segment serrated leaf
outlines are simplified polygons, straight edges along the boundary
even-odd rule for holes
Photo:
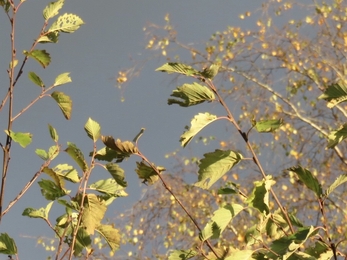
[[[59,10],[63,7],[64,3],[64,0],[59,0],[55,2],[51,2],[49,5],[44,8],[43,12],[43,16],[45,20],[47,20],[59,14]]]
[[[204,189],[208,189],[226,173],[234,166],[243,158],[241,154],[230,150],[223,151],[223,150],[216,149],[214,152],[204,154],[204,158],[200,160],[199,169],[198,174],[199,172],[198,182],[193,185]]]
[[[45,160],[45,161],[49,159],[49,157],[47,153],[44,149],[36,149],[35,152],[41,159]]]
[[[135,170],[135,171],[138,175],[139,178],[143,180],[143,183],[147,183],[151,184],[155,183],[158,179],[159,178],[156,171],[153,168],[142,161],[140,162],[136,162],[137,167]],[[159,167],[156,168],[160,171],[159,172],[166,170],[164,169],[166,168]]]
[[[206,112],[207,113],[200,113],[193,118],[191,122],[191,127],[181,135],[180,140],[182,146],[184,147],[192,140],[194,136],[198,133],[206,126],[216,120],[217,120],[217,117]]]
[[[83,20],[78,16],[74,14],[68,14],[66,13],[62,15],[58,17],[58,18],[51,26],[48,30],[48,32],[52,32],[57,31],[67,33],[72,33],[76,31],[80,26],[84,24]]]
[[[323,99],[327,101],[328,101],[327,106],[327,107],[331,108],[342,102],[347,100],[347,87],[344,81],[342,80],[341,80],[337,82],[337,83],[329,85],[328,87],[323,94],[318,97],[319,99]]]
[[[89,187],[91,190],[95,190],[99,192],[113,196],[118,197],[119,194],[121,194],[121,191],[125,188],[119,185],[118,185],[114,179],[110,178],[111,179],[101,180],[100,180],[90,185]]]
[[[199,84],[194,82],[193,84],[185,84],[179,87],[178,86],[176,90],[173,90],[173,93],[169,96],[174,97],[179,99],[168,99],[168,105],[177,104],[183,107],[187,107],[199,104],[208,101],[210,102],[216,99],[213,92],[208,88]]]
[[[101,138],[104,144],[109,148],[115,151],[119,154],[119,158],[124,157],[122,158],[130,157],[130,155],[138,153],[138,149],[137,148],[133,143],[129,141],[125,141],[123,142],[119,139],[116,140],[116,142],[112,136],[101,136]]]
[[[156,71],[166,72],[170,74],[171,73],[178,73],[183,74],[187,76],[194,76],[201,75],[201,73],[190,66],[185,64],[179,63],[174,63],[170,62],[172,63],[167,63],[163,65],[155,70]]]
[[[333,192],[337,187],[346,182],[347,182],[347,174],[343,174],[339,176],[329,187],[326,191],[325,194],[326,197],[330,195],[329,194]]]
[[[100,201],[95,194],[86,194],[85,197],[84,204],[84,208],[82,217],[83,225],[85,229],[89,235],[94,234],[94,231],[96,227],[100,225],[101,220],[102,220],[107,209],[107,208],[103,201]]]
[[[287,170],[289,170],[295,173],[298,177],[305,185],[308,188],[314,192],[318,198],[322,196],[320,195],[323,195],[322,188],[316,177],[307,169],[300,166],[300,165],[298,166],[292,167]]]
[[[27,208],[23,211],[22,215],[25,216],[27,216],[31,218],[37,218],[48,219],[49,212],[54,202],[55,201],[50,202],[46,207],[46,208],[35,209],[31,208]]]
[[[273,132],[277,129],[283,124],[283,120],[281,119],[277,120],[264,120],[256,122],[255,127],[255,128],[258,132],[263,133]]]
[[[54,83],[54,86],[57,86],[65,84],[72,82],[71,78],[69,76],[70,73],[68,72],[64,73],[63,73],[57,76]]]
[[[54,142],[58,142],[59,138],[59,137],[55,128],[49,124],[48,123],[48,127],[50,135],[50,136]]]
[[[43,172],[45,173],[52,178],[57,186],[59,186],[60,189],[64,189],[65,185],[64,180],[59,177],[61,176],[58,176],[56,172],[52,169],[47,167],[44,167],[42,171]]]
[[[127,182],[125,181],[124,170],[121,168],[120,168],[118,164],[114,163],[109,163],[105,165],[106,168],[111,175],[118,184],[123,187],[127,187]]]
[[[41,192],[44,197],[48,200],[52,200],[52,201],[56,199],[64,196],[67,195],[67,192],[54,183],[53,181],[41,179],[38,183],[41,188]]]
[[[198,253],[198,252],[194,250],[190,249],[191,250],[175,250],[170,253],[168,260],[185,260],[190,259],[199,254]]]
[[[99,124],[95,121],[89,117],[84,127],[85,130],[89,138],[90,138],[95,142],[99,139],[101,134],[100,132],[101,128]]]
[[[28,75],[28,77],[32,82],[40,87],[45,87],[45,86],[41,78],[34,72],[29,72]]]
[[[85,161],[84,156],[81,150],[74,144],[70,142],[67,142],[68,146],[65,150],[70,156],[78,165],[83,171],[83,172],[87,171],[89,167],[88,166],[87,162]]]
[[[95,157],[97,160],[106,161],[110,162],[115,159],[120,160],[117,162],[121,162],[124,158],[124,156],[123,156],[114,150],[110,148],[106,147],[104,147],[96,152]],[[88,155],[91,156],[93,155],[93,152],[92,152]]]
[[[266,180],[259,181],[255,181],[254,183],[254,187],[251,195],[248,197],[247,202],[249,205],[259,210],[260,213],[264,213],[269,214],[269,191],[271,187],[271,186],[275,184],[275,183],[274,179],[273,181],[270,175]]]
[[[90,253],[92,249],[91,246],[92,241],[89,234],[88,233],[85,229],[84,227],[80,227],[78,230],[76,237],[76,241],[74,247],[74,256],[80,256],[83,250],[86,249],[88,255]]]
[[[30,52],[24,51],[23,50],[23,54],[34,59],[35,60],[44,68],[45,68],[49,65],[51,61],[50,54],[48,53],[44,50],[34,50]]]
[[[100,224],[102,225],[97,226],[95,230],[96,231],[103,237],[109,246],[112,252],[116,251],[120,246],[120,243],[121,237],[118,230],[116,229],[111,225],[106,225]]]
[[[3,254],[13,255],[17,254],[17,247],[14,240],[6,233],[1,233],[0,236],[0,253]]]
[[[53,169],[59,177],[60,177],[71,182],[76,183],[80,182],[80,178],[77,171],[74,167],[67,164],[60,164],[56,166]]]
[[[57,31],[53,31],[55,32],[48,32],[50,33],[45,32],[45,35],[41,36],[37,41],[40,43],[57,43],[59,38],[59,32]]]
[[[328,143],[327,148],[334,148],[334,147],[345,139],[346,139],[347,135],[347,124],[343,124],[339,129],[332,131],[331,132],[328,136]]]
[[[32,134],[30,133],[14,132],[10,130],[11,131],[5,130],[4,130],[7,135],[10,136],[13,141],[17,143],[22,147],[24,148],[30,144],[32,140]]]
[[[63,113],[64,117],[69,120],[71,118],[72,106],[72,101],[70,97],[62,92],[57,91],[53,91],[55,92],[52,92],[51,96],[57,103]]]

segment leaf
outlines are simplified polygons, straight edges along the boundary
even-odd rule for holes
[[[111,175],[118,184],[123,187],[127,187],[127,182],[125,181],[124,170],[121,168],[120,168],[118,164],[114,163],[109,163],[105,165],[106,168]]]
[[[59,138],[58,134],[57,133],[56,129],[49,124],[48,123],[48,127],[50,135],[50,136],[54,142],[58,142]]]
[[[347,174],[341,174],[329,187],[326,191],[325,194],[326,197],[330,195],[329,194],[333,192],[337,187],[346,182],[347,182]]]
[[[260,213],[264,213],[269,214],[269,191],[272,185],[276,184],[275,183],[275,182],[270,175],[266,180],[259,181],[255,181],[254,183],[254,187],[251,195],[248,197],[247,202],[249,205],[259,210]]]
[[[37,41],[41,43],[57,43],[59,38],[59,32],[57,31],[53,31],[55,32],[48,32],[50,33],[45,32],[45,35],[41,36]]]
[[[236,249],[235,251],[231,253],[228,257],[225,258],[225,260],[236,260],[234,259],[243,260],[250,260],[255,258],[252,258],[252,255],[254,251],[250,250],[242,250]]]
[[[83,171],[83,172],[87,171],[89,167],[88,166],[86,160],[85,162],[84,156],[81,150],[74,144],[70,142],[67,142],[68,146],[65,150],[70,156],[78,165]]]
[[[119,157],[117,158],[126,158],[133,154],[137,154],[138,153],[138,149],[137,148],[133,143],[129,141],[125,141],[123,142],[119,139],[118,138],[116,142],[112,136],[101,136],[101,138],[104,144],[109,148],[117,152]]]
[[[175,250],[170,253],[168,260],[186,260],[192,258],[197,255],[198,255],[198,252],[194,250],[190,249],[191,250]]]
[[[22,214],[23,216],[27,216],[31,218],[41,218],[47,220],[48,218],[49,212],[54,202],[53,200],[51,203],[50,201],[46,207],[46,208],[35,209],[31,208],[27,208],[24,210]]]
[[[80,256],[84,248],[85,250],[86,248],[88,254],[90,253],[92,249],[91,246],[92,241],[89,234],[88,233],[85,229],[84,227],[80,227],[78,230],[76,237],[76,242],[74,246],[74,256]]]
[[[220,66],[216,64],[212,64],[209,68],[204,69],[202,73],[201,73],[204,78],[212,79],[218,74]]]
[[[4,130],[7,135],[10,136],[13,141],[17,143],[22,147],[24,148],[30,144],[32,140],[32,135],[31,133],[13,132],[12,130],[8,131],[9,130]]]
[[[324,259],[329,260],[333,257],[333,253],[329,246],[324,243],[320,241],[316,241],[314,246],[310,247],[305,250],[305,253],[307,253],[316,259],[322,260]]]
[[[60,149],[59,145],[54,145],[50,147],[48,153],[49,159],[52,160],[58,156],[59,152],[59,147]]]
[[[347,87],[344,81],[343,80],[339,80],[337,83],[329,85],[328,87],[323,94],[318,97],[319,99],[323,99],[327,101],[328,101],[327,106],[328,108],[332,108],[338,104],[342,102],[347,100]]]
[[[41,159],[45,160],[45,161],[49,159],[49,157],[46,151],[42,149],[36,149],[35,152]]]
[[[84,204],[84,208],[82,218],[83,224],[87,233],[90,235],[95,233],[94,232],[95,228],[100,225],[101,220],[102,220],[107,209],[107,208],[103,201],[100,201],[95,194],[86,194],[85,197]]]
[[[110,162],[115,159],[117,159],[121,161],[124,159],[124,156],[120,154],[114,150],[107,147],[104,147],[96,152],[95,157],[98,160],[106,161]],[[88,155],[92,156],[93,154],[93,152],[92,152]]]
[[[167,63],[163,65],[155,70],[156,71],[166,72],[170,74],[171,73],[179,73],[188,76],[196,76],[201,75],[201,73],[190,66],[185,64],[178,63],[174,63],[170,62],[172,63]]]
[[[12,64],[12,60],[9,64],[9,69],[15,68],[17,66],[18,62],[18,61],[16,58],[13,62]]]
[[[234,166],[243,158],[241,154],[230,150],[223,151],[223,150],[216,149],[214,152],[204,154],[204,158],[200,160],[199,169],[198,174],[199,172],[198,182],[193,185],[204,189],[208,189],[226,173]]]
[[[38,183],[41,188],[41,192],[44,197],[48,200],[52,200],[52,201],[56,199],[64,196],[67,195],[67,192],[54,183],[53,181],[41,179]]]
[[[168,105],[177,104],[183,107],[187,107],[199,104],[208,101],[210,102],[216,99],[213,92],[208,88],[199,84],[194,82],[193,84],[185,84],[177,88],[177,90],[173,90],[173,93],[169,96],[174,97],[178,99],[168,99]]]
[[[118,194],[122,195],[122,192],[124,189],[125,188],[119,185],[118,185],[114,179],[110,178],[111,179],[101,180],[100,180],[94,183],[89,186],[90,189],[95,190],[99,192],[104,193],[111,196],[119,197]]]
[[[322,188],[316,177],[308,170],[300,166],[297,166],[287,169],[297,174],[298,178],[306,185],[306,187],[313,191],[317,196],[318,198],[322,196],[320,195],[323,195]]]
[[[59,186],[60,189],[64,189],[65,185],[64,180],[59,177],[61,176],[58,176],[56,172],[50,168],[46,167],[44,167],[43,170],[44,174],[45,173],[52,178],[57,186]]]
[[[35,60],[44,68],[45,68],[49,65],[51,61],[50,54],[48,53],[44,50],[34,50],[30,52],[24,51],[23,50],[23,54],[34,59]]]
[[[264,120],[256,122],[255,127],[255,128],[258,132],[263,133],[273,132],[277,129],[283,124],[283,120],[281,119],[277,120]]]
[[[74,167],[67,164],[60,164],[56,166],[53,169],[59,177],[71,182],[76,183],[80,182],[80,178],[77,171]]]
[[[70,73],[68,72],[64,73],[63,73],[57,76],[53,85],[56,86],[62,85],[65,84],[72,82],[71,78],[69,76]]]
[[[74,14],[69,14],[65,13],[65,14],[58,17],[58,18],[51,26],[48,30],[48,32],[52,32],[57,31],[65,33],[72,33],[76,31],[80,26],[84,24],[83,20],[78,16]]]
[[[3,254],[13,255],[17,254],[17,247],[14,240],[6,233],[1,233],[0,236],[0,253]]]
[[[206,112],[207,113],[200,113],[193,118],[191,122],[191,127],[181,135],[180,141],[182,146],[184,147],[191,141],[194,136],[206,126],[216,120],[218,118],[214,115],[212,115]]]
[[[347,136],[347,124],[345,124],[338,129],[331,132],[328,136],[328,143],[327,148],[333,148],[338,144],[344,140]]]
[[[55,2],[51,2],[48,6],[46,6],[43,11],[43,16],[46,21],[55,16],[59,14],[59,10],[63,7],[64,3],[64,0],[59,0]]]
[[[155,183],[158,179],[159,178],[156,171],[153,168],[142,161],[140,162],[136,162],[137,167],[135,170],[135,171],[138,175],[140,179],[143,179],[143,183],[147,183],[151,184]],[[156,167],[159,172],[164,171],[165,171],[165,168],[161,167]],[[155,167],[154,164],[153,167]]]
[[[51,93],[51,97],[55,100],[63,113],[64,117],[69,120],[71,117],[72,105],[72,101],[69,96],[64,94],[63,92],[62,92],[55,91]]]
[[[103,237],[113,252],[117,250],[120,246],[121,235],[119,234],[119,230],[115,229],[112,225],[106,225],[100,224],[102,225],[97,226],[95,230],[96,231]]]
[[[28,75],[28,77],[32,82],[40,87],[45,87],[45,86],[41,78],[34,72],[29,72]]]
[[[88,136],[88,137],[92,139],[94,143],[99,139],[101,134],[100,132],[101,128],[99,124],[95,121],[89,117],[84,127],[85,130]]]

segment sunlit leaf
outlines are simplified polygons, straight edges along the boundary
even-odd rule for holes
[[[28,72],[28,77],[32,82],[40,87],[44,87],[45,86],[41,78],[34,72]]]
[[[347,182],[347,174],[343,174],[339,176],[329,187],[326,191],[325,194],[325,196],[329,196],[330,193],[334,191],[337,187],[346,182]]]
[[[60,164],[56,166],[53,169],[59,177],[60,177],[71,182],[76,183],[80,182],[80,178],[77,171],[74,167],[67,164]]]
[[[136,162],[137,166],[137,167],[135,170],[136,174],[137,173],[139,178],[143,180],[143,183],[147,183],[151,184],[155,183],[158,179],[158,176],[156,171],[150,166],[145,163],[146,162],[140,161],[142,162]],[[154,166],[159,172],[164,171],[165,171],[165,168],[161,167],[158,167]]]
[[[72,101],[70,97],[62,92],[57,91],[53,91],[55,92],[52,92],[51,96],[57,103],[63,113],[63,114],[66,119],[70,119],[71,118],[72,106]]]
[[[44,160],[48,160],[49,157],[46,151],[42,149],[36,149],[35,152],[40,158]]]
[[[12,64],[12,60],[9,65],[9,69],[15,68],[17,66],[18,62],[18,61],[19,60],[15,59]]]
[[[3,254],[13,255],[17,254],[17,247],[15,241],[6,233],[1,233],[0,236],[0,253]]]
[[[252,253],[253,255],[254,251],[247,249],[242,250],[236,249],[238,250],[233,251],[229,256],[224,259],[227,260],[236,260],[234,259],[243,260],[250,260],[255,258],[252,258]]]
[[[96,231],[103,237],[109,246],[112,251],[116,251],[119,247],[120,245],[121,235],[120,235],[118,230],[116,229],[111,225],[104,225],[100,224],[102,225],[97,226],[95,230]]]
[[[117,184],[115,180],[110,178],[111,179],[101,180],[100,180],[94,183],[89,186],[90,189],[95,190],[99,192],[104,193],[109,195],[118,197],[118,195],[120,192],[121,191],[125,188]]]
[[[342,102],[347,100],[347,87],[344,81],[342,80],[341,80],[336,83],[328,86],[328,87],[323,94],[319,96],[319,99],[323,99],[327,101],[328,101],[327,107],[331,108]]]
[[[328,136],[328,143],[327,148],[334,148],[337,144],[341,143],[345,138],[346,140],[347,134],[347,124],[344,124],[338,129],[331,132],[330,133]]]
[[[65,150],[70,156],[78,165],[83,171],[83,172],[87,171],[89,167],[88,166],[87,162],[85,161],[84,156],[81,150],[74,144],[70,142],[68,142],[68,146]]]
[[[54,181],[56,185],[60,187],[60,189],[64,189],[65,185],[64,180],[58,176],[56,172],[52,169],[47,167],[44,167],[43,170],[43,172],[50,176]]]
[[[264,120],[256,122],[255,127],[255,128],[258,132],[265,133],[272,132],[279,128],[283,123],[283,120],[281,119],[277,120]]]
[[[114,163],[109,163],[105,165],[105,166],[109,173],[111,174],[114,179],[119,185],[123,187],[127,187],[127,183],[125,180],[124,170],[121,168],[120,168],[118,164]]]
[[[95,121],[89,117],[84,127],[85,130],[89,138],[90,138],[95,142],[100,138],[101,132],[100,134],[101,129],[100,124]]]
[[[184,147],[192,140],[194,136],[198,133],[206,126],[216,120],[217,120],[217,117],[208,113],[200,113],[194,117],[191,122],[191,127],[181,135],[180,141],[182,146]]]
[[[37,41],[44,44],[45,43],[57,43],[59,38],[59,32],[57,31],[53,31],[55,32],[48,32],[50,33],[45,32],[45,35],[41,36]]]
[[[48,30],[48,32],[58,31],[61,32],[68,33],[72,33],[76,31],[82,24],[84,24],[83,20],[78,16],[74,14],[68,14],[66,13],[62,15],[58,17],[58,18],[51,26]]]
[[[208,88],[199,84],[194,82],[193,84],[185,84],[179,87],[175,90],[172,91],[174,92],[170,95],[178,99],[168,99],[168,105],[177,104],[183,107],[187,107],[195,105],[202,103],[206,101],[211,101],[215,100],[215,97],[213,92]]]
[[[190,66],[185,64],[179,63],[174,63],[170,62],[172,63],[167,63],[156,69],[156,71],[158,71],[170,73],[178,73],[183,74],[187,76],[194,76],[201,75],[201,73]]]
[[[251,206],[259,210],[260,213],[264,213],[264,211],[267,215],[269,212],[269,191],[271,187],[271,186],[275,184],[275,183],[274,179],[273,181],[270,175],[266,180],[259,181],[255,181],[254,183],[254,187],[252,192],[249,196],[247,200],[247,203]]]
[[[63,73],[57,76],[54,83],[54,86],[57,86],[72,82],[71,78],[69,76],[70,73],[68,72],[64,73]]]
[[[43,11],[43,16],[45,20],[47,20],[59,14],[59,10],[63,7],[64,3],[64,0],[57,0],[59,1],[49,3],[48,6],[45,7]]]
[[[35,209],[31,208],[27,208],[23,211],[22,215],[25,216],[27,216],[31,218],[37,218],[48,219],[49,212],[54,202],[55,201],[50,202],[46,207],[46,208]]]
[[[198,182],[193,185],[204,189],[208,189],[226,173],[242,159],[242,154],[229,150],[224,151],[218,149],[213,152],[204,154],[204,158],[200,160],[199,168],[199,172]]]
[[[49,65],[51,61],[50,54],[48,53],[44,50],[34,50],[30,52],[24,51],[23,50],[23,54],[34,59],[35,60],[44,68],[45,68]]]
[[[171,252],[168,258],[168,260],[185,260],[190,259],[199,254],[198,253],[198,252],[194,250],[190,249],[192,250],[175,250]]]
[[[50,160],[52,160],[57,157],[59,153],[59,148],[61,148],[57,145],[54,145],[50,147],[48,151],[48,155]]]
[[[322,194],[323,196],[322,188],[316,177],[308,170],[300,166],[296,166],[288,169],[289,170],[296,173],[299,179],[304,183],[306,187],[313,191],[318,196],[316,197],[321,197]]]
[[[49,124],[48,123],[48,127],[50,135],[50,136],[54,142],[58,142],[59,138],[59,137],[55,128]]]
[[[24,148],[30,144],[32,140],[32,134],[30,133],[14,132],[10,130],[11,131],[5,130],[4,130],[6,134],[10,136],[13,141],[17,143],[22,147]]]
[[[103,201],[100,201],[95,194],[86,194],[85,197],[84,204],[84,208],[82,217],[83,225],[88,234],[94,234],[94,231],[96,227],[100,225],[100,221],[102,220],[107,209],[107,208]]]

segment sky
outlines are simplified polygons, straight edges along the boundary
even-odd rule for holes
[[[239,14],[260,8],[262,1],[227,1],[191,0],[161,1],[107,0],[101,1],[79,0],[67,0],[60,13],[74,13],[81,17],[85,23],[78,31],[72,34],[62,34],[57,44],[40,45],[39,49],[45,49],[51,54],[52,62],[45,70],[31,59],[15,89],[14,110],[16,114],[40,93],[40,89],[27,79],[27,73],[32,70],[39,75],[47,85],[53,83],[56,76],[68,71],[73,82],[55,89],[69,94],[73,102],[72,120],[66,121],[55,102],[48,98],[42,99],[15,121],[13,131],[33,133],[33,142],[25,149],[14,143],[12,147],[11,162],[8,176],[4,207],[14,198],[40,167],[42,160],[34,153],[37,148],[46,149],[53,144],[49,136],[47,124],[51,124],[57,130],[62,144],[73,142],[87,155],[92,149],[92,142],[87,136],[83,128],[89,116],[101,125],[102,135],[110,135],[123,140],[132,140],[143,126],[146,130],[140,141],[140,149],[152,162],[170,169],[173,163],[165,159],[165,154],[180,148],[179,137],[192,118],[201,108],[184,109],[177,106],[167,106],[167,99],[176,85],[172,84],[173,77],[153,71],[165,62],[165,58],[157,58],[147,61],[139,76],[133,79],[120,91],[116,86],[116,78],[120,70],[133,66],[135,61],[144,61],[153,54],[145,49],[148,40],[143,29],[150,23],[163,25],[165,15],[169,12],[171,22],[178,32],[178,39],[183,42],[202,45],[214,32],[222,30],[228,26],[254,26],[252,19],[245,21],[239,19]],[[45,259],[49,254],[35,242],[38,237],[53,237],[53,233],[42,220],[23,217],[22,213],[25,207],[41,208],[46,206],[47,202],[41,195],[39,187],[36,182],[24,197],[3,218],[0,228],[0,233],[7,232],[17,243],[20,259]],[[43,0],[27,1],[22,4],[18,13],[15,39],[19,61],[23,59],[22,50],[30,49],[33,39],[38,36],[43,23],[42,10],[50,1]],[[135,160],[131,159],[122,165],[129,185],[127,191],[129,198],[120,198],[108,210],[107,217],[112,219],[116,213],[126,209],[141,196],[142,185],[135,172]],[[10,60],[10,25],[4,12],[0,14],[0,47],[0,76],[1,80],[0,97],[4,96],[8,87],[7,67]],[[66,154],[62,154],[51,166],[65,162],[74,163]],[[0,115],[0,127],[6,130],[6,109]],[[52,211],[52,223],[63,208],[54,205]],[[108,179],[108,173],[99,168],[93,173]],[[6,137],[3,131],[0,140],[3,144]],[[0,255],[0,260],[8,258],[4,255]],[[102,148],[102,143],[98,141],[98,148]],[[188,61],[191,57],[180,57]]]

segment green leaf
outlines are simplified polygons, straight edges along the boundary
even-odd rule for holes
[[[50,147],[48,153],[49,159],[52,160],[58,156],[59,152],[59,147],[60,149],[59,145],[54,145]]]
[[[59,138],[58,134],[57,133],[56,129],[49,124],[48,123],[48,127],[50,135],[50,136],[54,142],[58,142]]]
[[[113,252],[117,250],[120,246],[121,235],[120,235],[118,230],[116,229],[111,225],[106,225],[100,224],[102,225],[97,226],[95,230],[96,231],[103,237]]]
[[[123,187],[127,187],[127,182],[125,181],[124,170],[121,168],[120,168],[118,164],[114,163],[109,163],[105,165],[106,168],[111,175],[118,184]]]
[[[91,245],[92,241],[89,234],[88,233],[85,229],[84,227],[80,227],[78,230],[76,237],[76,242],[74,246],[74,256],[80,256],[84,248],[85,250],[86,248],[87,254],[91,253],[92,249]]]
[[[77,171],[74,167],[67,164],[60,164],[56,166],[53,169],[55,172],[59,177],[71,182],[76,183],[80,182],[80,178]]]
[[[223,151],[223,150],[216,149],[214,152],[204,154],[204,158],[200,160],[199,169],[198,174],[199,172],[198,182],[193,185],[204,189],[208,189],[226,173],[234,166],[243,158],[241,154],[230,150]]]
[[[156,71],[166,72],[170,74],[171,73],[179,73],[188,76],[196,76],[201,75],[201,73],[190,66],[185,64],[178,63],[174,63],[170,62],[172,63],[167,63],[163,65],[155,70]]]
[[[124,191],[124,187],[118,185],[114,179],[110,178],[111,179],[101,180],[100,180],[90,185],[89,188],[93,190],[113,196],[118,197],[119,197],[120,194],[123,198]]]
[[[101,138],[104,144],[109,148],[117,152],[119,157],[117,158],[126,158],[133,154],[137,154],[138,153],[138,149],[137,148],[133,143],[129,141],[125,141],[123,142],[119,139],[116,140],[116,142],[112,136],[101,136]]]
[[[59,10],[63,7],[64,3],[64,0],[59,0],[55,2],[51,2],[48,6],[46,6],[43,11],[43,16],[45,20],[48,20],[53,17],[59,14]]]
[[[17,132],[17,133],[12,131],[4,130],[6,134],[10,136],[13,141],[17,143],[22,147],[24,148],[30,144],[32,140],[32,135],[31,133],[27,133]]]
[[[94,231],[96,227],[100,225],[101,220],[102,220],[107,209],[107,208],[104,202],[99,200],[97,196],[94,194],[86,194],[85,197],[84,204],[84,208],[82,217],[83,225],[84,226],[86,231],[89,235],[94,234]]]
[[[53,181],[41,179],[38,183],[41,188],[41,192],[44,197],[48,200],[52,200],[52,201],[56,199],[64,196],[67,195],[67,192],[54,183]]]
[[[34,72],[29,72],[28,75],[28,77],[32,82],[40,87],[45,87],[45,86],[41,78]]]
[[[251,250],[246,250],[248,249],[242,250],[236,249],[236,250],[232,252],[229,256],[224,259],[227,260],[236,260],[234,259],[243,260],[250,260],[255,258],[252,258],[253,251]]]
[[[72,33],[76,31],[80,26],[84,24],[83,20],[78,16],[74,14],[69,14],[65,13],[65,14],[58,17],[58,18],[51,26],[48,30],[48,32],[52,32],[57,31],[67,33]]]
[[[1,233],[0,236],[0,253],[3,254],[13,255],[17,254],[17,247],[14,240],[6,233]]]
[[[27,216],[31,218],[41,218],[47,220],[48,218],[49,212],[54,202],[53,200],[51,203],[50,201],[46,207],[46,208],[35,209],[31,208],[27,208],[24,210],[22,214],[23,216]]]
[[[84,127],[85,130],[89,138],[91,138],[94,142],[94,143],[99,139],[101,134],[100,131],[101,129],[99,124],[95,121],[89,117]]]
[[[175,250],[170,253],[168,260],[186,260],[192,258],[197,255],[198,255],[198,252],[194,250],[190,249],[191,250]]]
[[[124,156],[119,153],[116,151],[107,147],[104,147],[96,152],[95,158],[98,160],[111,162],[112,160],[117,159],[121,161],[124,159]],[[92,152],[88,155],[91,156],[93,155],[93,152]]]
[[[264,213],[269,214],[269,191],[272,185],[276,184],[275,183],[271,176],[267,176],[266,180],[259,181],[255,181],[254,183],[254,187],[251,195],[248,197],[247,202],[249,205],[259,210],[261,212],[259,213]]]
[[[64,180],[58,176],[56,172],[52,169],[47,167],[44,167],[42,171],[52,178],[57,186],[59,186],[60,189],[64,189],[65,185]]]
[[[329,194],[333,192],[337,187],[346,182],[347,182],[347,174],[341,174],[329,187],[326,191],[325,194],[326,197],[330,195]]]
[[[69,76],[70,73],[68,72],[64,73],[63,73],[57,76],[54,83],[54,86],[57,86],[65,84],[72,82],[71,78]]]
[[[310,255],[316,259],[322,260],[324,259],[328,260],[332,259],[333,255],[333,251],[330,249],[328,245],[320,241],[316,241],[314,246],[310,247],[305,250],[305,254],[306,253]]]
[[[59,32],[57,31],[53,31],[55,32],[48,32],[50,33],[45,32],[45,35],[41,36],[37,41],[41,43],[57,43],[59,38]]]
[[[44,50],[34,50],[30,52],[24,51],[23,50],[23,54],[34,59],[35,60],[44,68],[45,68],[49,65],[51,61],[50,54],[48,53]]]
[[[203,128],[217,119],[217,117],[206,112],[207,113],[200,113],[193,118],[191,122],[191,127],[181,135],[180,141],[182,146],[185,147],[192,139],[196,134],[200,132]]]
[[[318,198],[322,196],[320,195],[323,195],[322,188],[316,177],[308,170],[300,166],[297,166],[287,169],[297,174],[298,178],[306,185],[306,187],[313,191],[317,196]]]
[[[334,84],[328,86],[328,87],[325,91],[320,97],[319,95],[319,99],[323,99],[327,101],[328,101],[327,106],[329,108],[331,108],[342,102],[347,100],[347,87],[344,81],[342,80],[340,80],[340,81]]]
[[[256,122],[255,127],[255,128],[258,132],[263,133],[273,132],[277,129],[283,124],[283,120],[281,119],[277,120],[264,120]]]
[[[62,92],[61,92],[56,91],[52,92],[51,96],[57,103],[63,113],[63,114],[66,119],[70,119],[71,117],[72,105],[72,101],[68,95],[66,95]]]
[[[345,139],[346,139],[347,135],[347,124],[345,124],[338,129],[331,132],[328,136],[328,143],[327,148],[334,148],[334,147]]]
[[[147,183],[151,184],[155,183],[158,179],[159,178],[156,171],[153,168],[142,161],[141,162],[137,162],[136,161],[137,167],[135,170],[135,171],[138,175],[140,179],[143,179],[143,183]],[[161,167],[159,167],[153,166],[157,168],[159,172],[164,171],[165,171],[165,168]]]
[[[220,66],[216,64],[212,64],[209,68],[204,69],[202,73],[201,73],[204,78],[212,79],[218,74]]]
[[[177,104],[183,107],[187,107],[199,104],[208,101],[210,102],[216,99],[213,92],[208,88],[199,84],[194,82],[193,84],[185,84],[179,87],[177,87],[177,90],[173,90],[173,93],[170,95],[178,99],[168,99],[168,105]]]
[[[45,161],[49,159],[49,157],[46,151],[42,149],[36,149],[35,152],[41,159],[45,160]]]
[[[89,167],[88,166],[87,162],[85,161],[84,156],[81,150],[74,144],[70,142],[67,142],[68,146],[65,150],[70,156],[78,165],[83,171],[83,172],[87,171]]]

